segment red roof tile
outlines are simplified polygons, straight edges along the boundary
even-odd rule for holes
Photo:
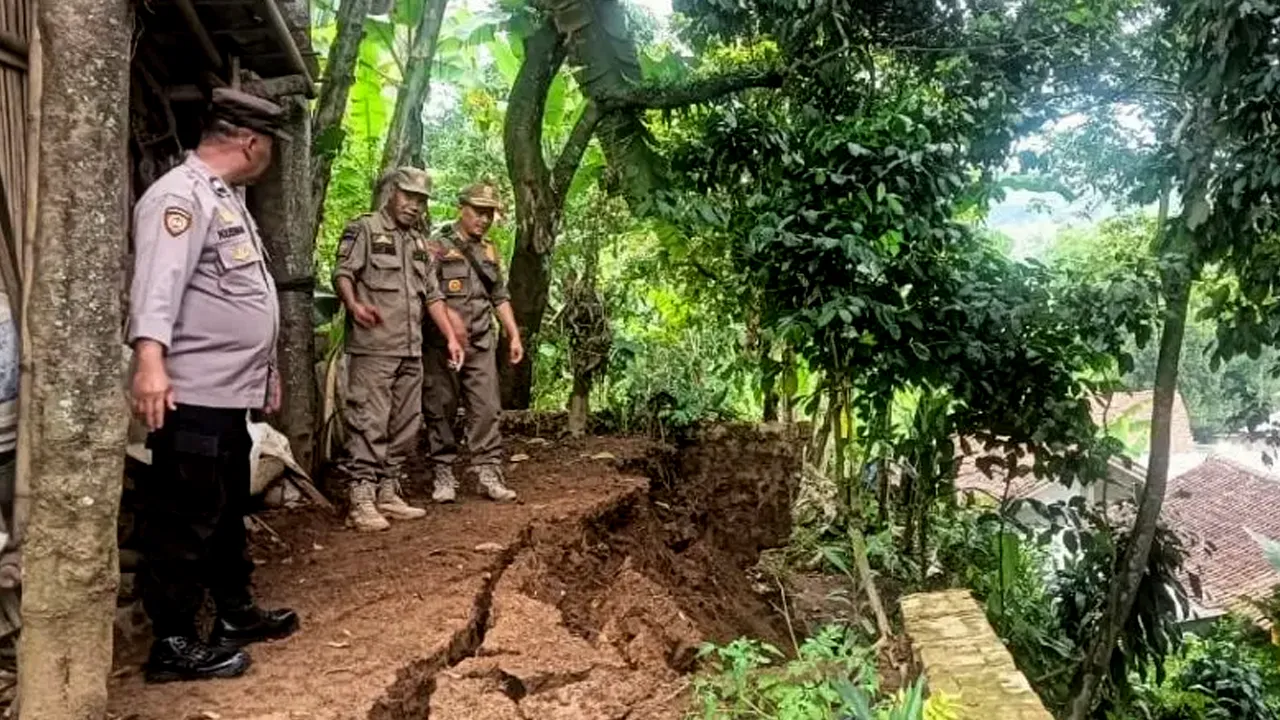
[[[1054,481],[1036,478],[1031,470],[1034,459],[1029,453],[1022,456],[1018,461],[1016,477],[1009,481],[1010,473],[1000,464],[988,466],[989,476],[978,463],[979,458],[991,458],[1003,462],[1006,452],[1003,448],[997,448],[986,452],[980,442],[972,441],[973,455],[960,455],[955,482],[955,486],[958,491],[974,491],[988,495],[999,501],[1006,497],[1010,500],[1027,498]]]
[[[1173,527],[1195,534],[1205,544],[1211,546],[1210,551],[1197,550],[1187,559],[1186,570],[1199,575],[1204,594],[1201,604],[1213,609],[1226,609],[1236,604],[1240,597],[1259,598],[1280,582],[1280,575],[1265,558],[1258,544],[1246,533],[1246,528],[1272,539],[1280,539],[1280,482],[1224,458],[1212,457],[1188,472],[1169,481],[1164,509],[1165,516]]]
[[[1098,425],[1111,424],[1122,418],[1148,426],[1150,421],[1154,395],[1153,391],[1118,392],[1107,395],[1097,395],[1090,399],[1092,420]],[[1195,443],[1186,406],[1180,393],[1175,393],[1172,416],[1171,450],[1173,454],[1189,453],[1195,451]]]

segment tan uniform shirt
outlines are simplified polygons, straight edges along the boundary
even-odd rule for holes
[[[263,244],[256,225],[239,197],[193,153],[179,166],[164,175],[149,188],[134,208],[135,269],[130,300],[129,344],[146,337],[166,346],[166,366],[178,403],[219,408],[262,408],[267,400],[269,376],[273,371],[279,323],[279,310],[275,284],[266,266]]]
[[[400,229],[386,211],[359,217],[349,224],[340,242],[334,280],[345,277],[352,281],[356,298],[361,303],[377,307],[383,322],[371,328],[362,327],[348,315],[346,330],[346,349],[351,354],[405,357],[421,357],[424,313],[426,305],[443,299],[435,279],[436,275],[422,234],[416,230]]]
[[[428,243],[431,253],[437,264],[439,288],[450,308],[459,314],[468,329],[471,346],[484,351],[492,346],[494,308],[511,300],[501,268],[496,248],[489,240],[474,241],[460,237],[453,225],[449,224],[438,230]],[[429,337],[439,345],[444,345],[438,333],[431,333]],[[475,260],[474,267],[468,256]]]

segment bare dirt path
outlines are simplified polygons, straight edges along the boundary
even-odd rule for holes
[[[778,622],[762,599],[754,594],[742,570],[762,547],[786,537],[785,510],[795,469],[784,442],[743,431],[679,452],[639,439],[597,438],[575,443],[532,444],[516,440],[511,449],[532,456],[509,471],[522,502],[500,506],[467,495],[459,505],[432,508],[423,522],[395,524],[386,534],[360,535],[343,529],[339,520],[313,511],[278,512],[264,516],[283,542],[256,542],[258,595],[265,606],[293,606],[302,616],[303,630],[285,641],[251,647],[255,666],[236,680],[147,686],[137,669],[145,654],[145,639],[122,643],[111,689],[112,718],[142,720],[372,720],[494,718],[610,720],[681,717],[688,706],[687,675],[702,640],[725,640],[744,632],[778,638]]]

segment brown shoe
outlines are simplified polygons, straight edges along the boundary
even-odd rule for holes
[[[351,485],[350,493],[350,509],[346,523],[360,532],[375,532],[389,529],[390,523],[379,512],[375,504],[375,489],[372,483],[364,482]]]
[[[517,499],[517,494],[504,484],[500,469],[492,464],[478,468],[478,489],[481,494],[495,501],[502,502],[510,502]]]
[[[426,510],[411,506],[399,495],[399,484],[397,480],[384,478],[379,484],[375,506],[376,510],[386,518],[401,520],[409,520],[420,519],[426,515]]]

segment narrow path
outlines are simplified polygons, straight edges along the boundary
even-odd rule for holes
[[[620,474],[619,463],[644,456],[648,443],[634,440],[594,439],[578,445],[517,448],[533,458],[511,469],[511,482],[524,496],[518,505],[498,505],[467,495],[459,505],[432,508],[425,521],[397,524],[387,533],[361,536],[343,529],[340,521],[309,510],[271,513],[265,518],[290,546],[256,554],[258,595],[266,606],[292,606],[302,615],[303,631],[285,641],[252,647],[254,665],[244,677],[235,680],[148,686],[137,669],[145,651],[142,642],[121,651],[111,690],[112,717],[142,720],[185,720],[194,716],[227,720],[321,720],[355,718],[425,717],[430,689],[420,681],[471,651],[488,614],[488,597],[498,574],[512,558],[521,538],[534,523],[570,522],[647,487],[645,479]],[[604,451],[620,461],[588,459]]]
[[[265,605],[295,607],[303,618],[303,631],[288,640],[251,648],[255,664],[244,678],[147,687],[138,669],[146,648],[142,639],[123,644],[111,690],[112,720],[627,720],[679,720],[688,706],[688,678],[701,642],[748,634],[781,643],[785,629],[744,573],[762,548],[782,544],[790,533],[790,510],[798,467],[793,439],[749,428],[719,429],[680,449],[636,439],[600,438],[558,443],[516,441],[512,448],[532,458],[511,468],[510,479],[523,496],[520,504],[498,505],[467,496],[459,505],[432,508],[426,519],[371,536],[345,531],[338,520],[313,511],[277,512],[265,518],[284,541],[257,548],[259,595]]]

